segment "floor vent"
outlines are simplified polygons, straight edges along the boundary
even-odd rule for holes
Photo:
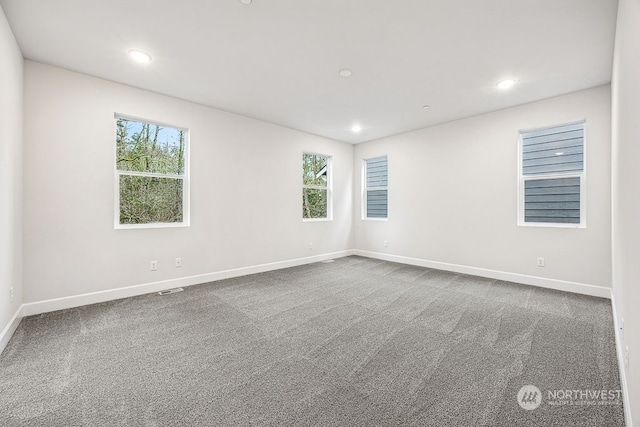
[[[162,296],[171,294],[181,292],[185,289],[181,288],[173,288],[175,289],[164,290],[157,293],[161,296]]]
[[[326,260],[320,261],[323,263],[331,263],[335,261],[334,259],[328,259],[330,260]]]

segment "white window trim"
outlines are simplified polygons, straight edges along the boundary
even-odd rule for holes
[[[333,221],[333,193],[332,188],[333,180],[332,176],[333,172],[332,161],[332,156],[326,154],[304,151],[302,155],[308,154],[309,155],[319,156],[327,158],[327,187],[319,186],[305,185],[303,177],[302,189],[318,189],[327,191],[327,217],[321,218],[302,218],[302,222],[322,222]]]
[[[388,160],[388,155],[384,155],[380,155],[367,158],[362,160],[361,175],[361,180],[362,184],[361,189],[361,220],[368,221],[378,221],[383,222],[388,221],[389,216],[388,199],[389,194],[388,185],[383,187],[366,187],[366,181],[367,161],[378,158],[385,157],[387,158],[387,174],[389,169]],[[385,218],[371,217],[367,217],[367,192],[375,190],[387,190],[387,215]]]
[[[587,157],[587,124],[585,119],[563,123],[561,125],[583,124],[584,133],[583,136],[583,170],[580,172],[555,173],[528,175],[524,176],[522,171],[523,143],[522,134],[532,131],[559,126],[557,124],[524,130],[520,130],[518,134],[518,194],[517,225],[525,227],[564,228],[575,229],[586,228],[587,219],[586,200],[587,196],[586,187]],[[580,179],[580,223],[576,224],[562,223],[543,223],[525,222],[525,212],[524,187],[526,181],[543,179],[566,178],[574,178],[576,177]]]
[[[188,128],[177,126],[133,116],[115,113],[114,120],[121,119],[142,122],[164,127],[168,127],[185,131],[186,135],[185,142],[185,148],[186,154],[184,160],[185,162],[183,175],[177,175],[128,171],[119,171],[117,165],[117,144],[114,144],[114,156],[113,160],[114,170],[114,229],[146,229],[169,228],[181,228],[190,226],[190,137],[190,133]],[[132,176],[141,176],[163,178],[179,179],[183,180],[183,198],[182,202],[183,210],[183,221],[178,223],[156,223],[134,224],[120,224],[120,175]],[[117,136],[115,124],[112,131],[114,132],[112,141],[116,141]]]

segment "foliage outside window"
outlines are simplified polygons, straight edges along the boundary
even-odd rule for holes
[[[188,182],[187,177],[187,130],[121,117],[116,117],[116,183],[117,189],[116,226],[171,225],[184,225],[188,224],[187,211]]]
[[[331,198],[330,189],[330,157],[322,155],[303,153],[303,219],[330,219],[331,214],[330,209]]]

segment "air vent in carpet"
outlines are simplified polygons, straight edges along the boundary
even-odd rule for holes
[[[181,292],[185,289],[181,288],[173,288],[175,289],[164,290],[157,293],[162,296],[171,294],[179,292]]]

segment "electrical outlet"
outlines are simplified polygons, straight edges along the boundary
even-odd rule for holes
[[[629,350],[628,346],[625,346],[624,355],[624,366],[625,370],[629,375]]]
[[[10,302],[13,302],[14,298],[14,288],[12,287],[10,287]]]
[[[542,257],[538,257],[537,260],[537,264],[535,264],[539,267],[544,267],[545,265],[545,259]]]
[[[150,271],[156,271],[157,269],[157,261],[151,261],[150,264]]]
[[[313,242],[309,242],[308,247],[309,250],[312,250],[313,248]]]
[[[388,247],[388,241],[386,240],[384,240],[383,245],[384,247]]]
[[[176,258],[175,259],[175,266],[176,268],[181,267],[182,267],[182,262],[180,257]]]

